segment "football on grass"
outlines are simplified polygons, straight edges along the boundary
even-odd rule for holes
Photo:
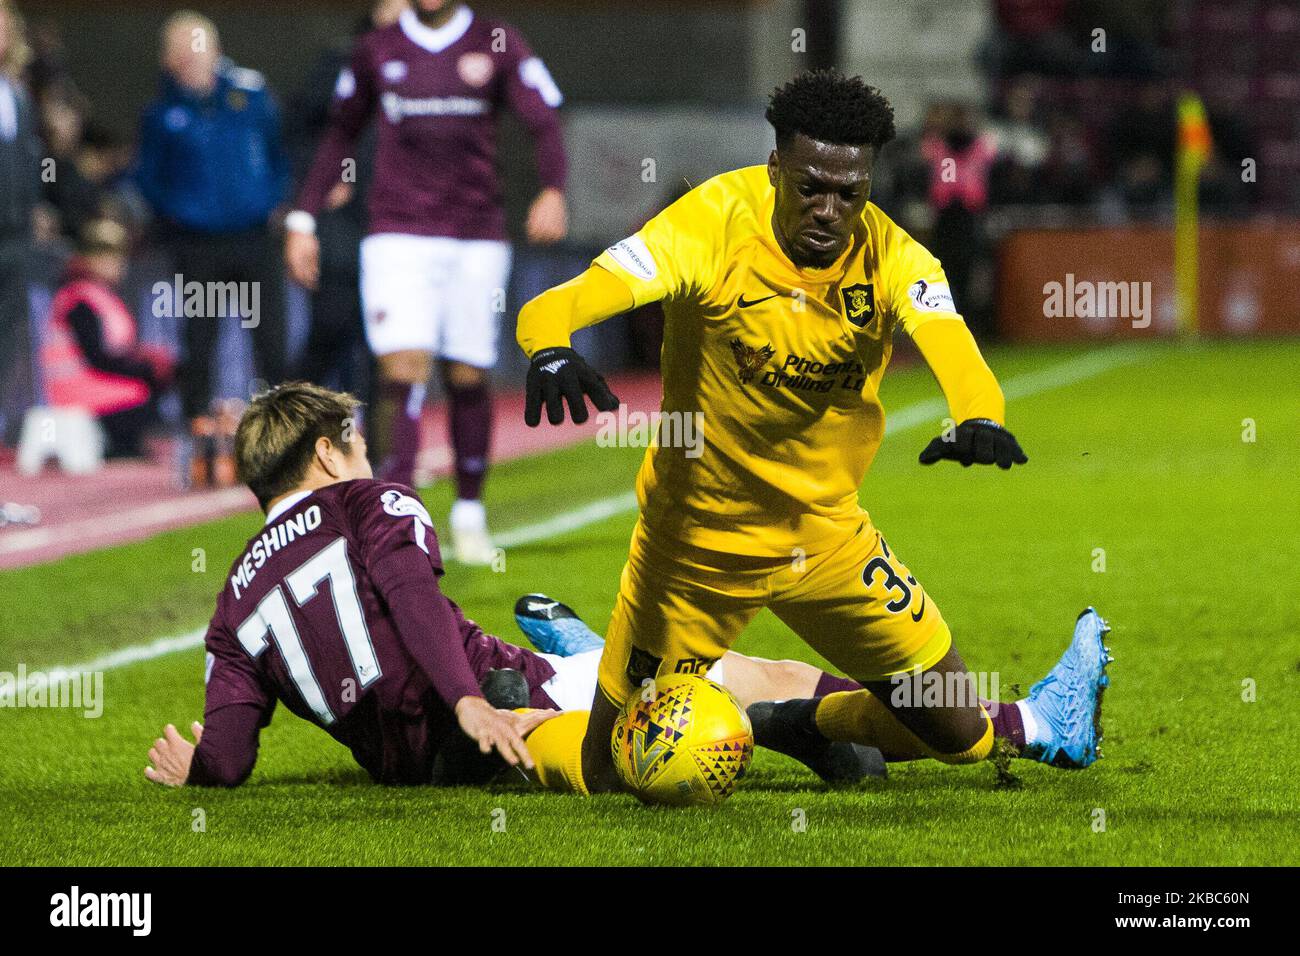
[[[616,723],[611,743],[616,767],[626,786],[644,801],[657,804],[698,805],[719,803],[732,794],[749,766],[754,747],[751,722],[730,691],[709,679],[695,675],[669,675],[645,687],[626,704]]]

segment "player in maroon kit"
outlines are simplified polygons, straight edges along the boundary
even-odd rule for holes
[[[255,763],[259,730],[269,722],[277,701],[343,743],[374,779],[387,783],[428,783],[440,748],[459,731],[511,763],[533,767],[523,736],[550,713],[541,709],[524,715],[494,708],[484,699],[479,682],[494,668],[513,668],[539,688],[554,672],[545,659],[483,633],[438,587],[442,561],[428,513],[408,488],[372,479],[364,439],[352,424],[358,404],[347,395],[300,383],[279,387],[251,402],[235,437],[238,470],[268,514],[265,526],[234,564],[207,633],[205,724],[185,779],[168,779],[158,752],[150,778],[158,782],[234,786],[245,780]],[[540,693],[535,706],[552,706]]]
[[[469,772],[465,751],[498,754],[506,763],[534,770],[543,786],[581,791],[580,759],[586,707],[595,691],[598,650],[568,657],[535,653],[482,632],[438,587],[443,566],[430,516],[410,488],[372,479],[363,436],[352,426],[358,403],[351,396],[306,383],[289,383],[252,400],[235,436],[237,467],[267,514],[265,525],[234,562],[208,630],[204,724],[192,724],[197,748],[169,725],[150,751],[147,778],[165,785],[237,786],[247,778],[256,762],[259,734],[280,702],[345,745],[376,781],[393,784],[462,783],[486,780]],[[837,679],[799,662],[773,662],[727,654],[717,675],[744,703],[825,693]],[[838,743],[807,763],[826,778],[858,779],[872,770],[867,749]],[[516,678],[517,688],[507,710],[490,705],[483,688],[504,674]],[[493,758],[489,772],[503,766]]]
[[[378,361],[379,390],[372,436],[381,436],[379,477],[410,486],[419,446],[419,417],[434,355],[441,359],[441,377],[449,396],[451,438],[455,457],[457,496],[450,518],[455,554],[464,563],[488,564],[494,555],[480,496],[489,454],[491,418],[488,372],[496,363],[498,330],[511,261],[496,165],[496,120],[506,108],[519,115],[534,140],[541,190],[530,207],[526,230],[531,242],[560,241],[567,232],[566,159],[557,110],[563,98],[547,70],[511,25],[476,15],[460,0],[413,0],[396,24],[372,31],[358,39],[350,66],[337,79],[333,117],[287,222],[286,257],[293,278],[311,288],[318,280],[319,252],[314,219],[334,187],[349,180],[354,144],[373,116],[378,126],[367,235],[361,248],[361,287],[367,339]]]

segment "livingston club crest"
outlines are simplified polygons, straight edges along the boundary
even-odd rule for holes
[[[866,326],[875,316],[874,297],[874,291],[872,283],[850,285],[841,289],[846,316],[852,324],[861,328]]]
[[[774,354],[774,349],[769,343],[760,348],[745,345],[738,339],[733,339],[730,344],[734,356],[738,365],[738,378],[743,385],[752,381],[756,373],[761,370]]]

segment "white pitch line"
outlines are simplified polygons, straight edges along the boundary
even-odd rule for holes
[[[1083,381],[1141,360],[1148,352],[1136,346],[1120,346],[1085,354],[1043,369],[1011,378],[1001,385],[1007,398],[1024,398]],[[637,509],[635,494],[622,493],[592,502],[543,521],[519,527],[494,535],[495,542],[502,548],[521,546],[556,537]],[[86,663],[51,668],[43,673],[62,675],[111,670],[202,646],[206,631],[206,627],[190,632],[116,650]],[[936,422],[948,410],[944,401],[935,399],[916,403],[900,409],[888,418],[887,434],[893,434]],[[27,681],[17,687],[17,694],[25,693]]]
[[[634,492],[628,492],[595,501],[574,510],[565,512],[543,521],[513,529],[493,536],[495,545],[503,548],[524,545],[560,535],[636,509],[638,501]]]
[[[1108,371],[1141,361],[1150,351],[1136,345],[1122,345],[1107,349],[1091,351],[1037,371],[1025,373],[1000,383],[1005,397],[1009,400],[1028,397],[1096,377]],[[923,425],[936,423],[948,414],[947,404],[941,397],[915,403],[886,415],[886,435],[891,435]]]
[[[172,637],[160,638],[150,643],[130,646],[109,653],[85,663],[51,668],[40,672],[51,684],[76,675],[117,669],[135,663],[153,659],[202,646],[206,632],[206,626],[194,631]],[[29,671],[29,676],[17,685],[16,695],[23,695],[34,675]]]
[[[255,503],[246,488],[237,487],[148,504],[92,518],[81,519],[61,525],[13,531],[0,538],[0,555],[30,551],[52,544],[58,544],[104,533],[115,533],[121,530],[170,525],[178,520],[216,518],[229,514],[233,510],[250,507]]]

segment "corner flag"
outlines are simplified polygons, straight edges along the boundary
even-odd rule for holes
[[[1186,91],[1178,99],[1178,132],[1175,183],[1175,254],[1174,258],[1176,311],[1179,331],[1184,334],[1196,334],[1199,328],[1198,283],[1198,235],[1199,231],[1198,186],[1201,171],[1212,150],[1211,132],[1202,102],[1196,94]]]

